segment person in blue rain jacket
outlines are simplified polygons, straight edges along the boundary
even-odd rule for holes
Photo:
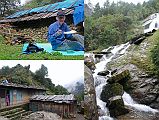
[[[65,22],[65,13],[61,10],[59,10],[57,14],[57,18],[56,16],[57,21],[50,25],[48,31],[48,41],[51,43],[53,51],[54,50],[67,50],[66,46],[69,46],[69,49],[76,50],[84,50],[83,45],[82,45],[79,43],[75,41],[70,41],[68,40],[73,40],[73,38],[72,34],[64,34],[64,32],[66,32],[70,31],[69,27],[68,26]]]

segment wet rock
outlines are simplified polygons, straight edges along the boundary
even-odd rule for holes
[[[133,108],[128,108],[131,109],[128,114],[119,116],[116,118],[119,120],[158,120],[159,118],[159,117],[158,113],[154,114],[156,113],[147,112],[139,111]]]
[[[111,98],[110,98],[107,104],[108,107],[110,112],[110,116],[112,117],[116,117],[122,115],[123,115],[129,112],[129,110],[125,108],[123,100],[121,96],[116,96]]]
[[[95,58],[97,58],[101,59],[103,56],[103,54],[95,54]]]
[[[135,65],[131,64],[126,64],[128,65],[121,66],[117,68],[119,70],[115,73],[121,73],[127,70],[129,70],[129,71],[131,78],[126,82],[128,86],[125,88],[125,86],[123,85],[124,90],[130,94],[135,101],[141,104],[143,104],[153,107],[151,108],[159,109],[159,106],[155,104],[159,103],[157,102],[157,98],[159,91],[159,80],[156,78],[150,75],[149,75],[142,70],[140,69]],[[129,88],[127,89],[126,89],[127,87]],[[109,79],[108,81],[110,81]]]
[[[85,119],[88,120],[98,120],[98,112],[96,100],[96,95],[95,91],[94,82],[93,76],[91,71],[86,65],[85,67],[84,74],[85,78],[84,79],[85,85],[85,89],[84,94],[85,92],[84,101],[85,99],[84,103],[85,101],[84,105],[84,109]]]
[[[96,67],[94,62],[93,58],[89,56],[90,57],[86,56],[84,60],[84,64],[91,70],[94,71]]]
[[[117,69],[113,69],[112,71],[111,69],[111,75],[115,74],[117,71]]]
[[[110,77],[107,81],[109,84],[118,83],[122,85],[124,89],[124,90],[128,91],[132,88],[131,87],[129,84],[129,80],[131,77],[129,70],[125,70],[123,71],[122,71],[118,72],[120,71],[115,71],[116,73],[111,76],[113,77]]]
[[[131,39],[129,43],[132,44],[138,45],[146,38],[144,34],[140,34],[142,35],[135,36],[135,37]]]
[[[129,70],[124,70],[126,71],[123,71],[119,73],[114,74],[114,75],[106,81],[111,84],[114,83],[118,83],[116,82],[123,84],[129,80],[130,78],[130,74]]]
[[[105,102],[108,102],[111,97],[120,96],[122,96],[124,92],[123,90],[123,86],[118,83],[113,83],[115,84],[106,84],[103,88],[101,95],[101,100]]]
[[[98,75],[103,76],[107,76],[110,72],[107,70],[103,71],[102,71],[97,74]]]

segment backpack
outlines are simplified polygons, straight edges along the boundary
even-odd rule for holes
[[[30,43],[28,44],[30,45],[28,45],[26,50],[24,52],[30,53],[34,53],[42,51],[44,51],[44,49],[42,48],[40,48],[34,44]]]

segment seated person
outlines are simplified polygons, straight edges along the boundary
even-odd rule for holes
[[[72,34],[64,34],[64,32],[66,32],[70,31],[70,30],[66,23],[65,22],[65,13],[61,10],[59,10],[57,14],[57,18],[56,16],[57,21],[50,25],[48,31],[48,41],[51,43],[53,51],[54,50],[69,50],[82,51],[84,50],[84,46],[83,43],[81,43],[76,40],[75,39]]]

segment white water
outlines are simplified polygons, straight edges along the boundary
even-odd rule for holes
[[[124,92],[123,96],[122,97],[124,101],[124,104],[128,106],[130,106],[140,111],[149,112],[150,112],[154,113],[159,112],[158,110],[154,109],[151,108],[151,107],[141,104],[136,104],[138,103],[134,101],[128,93]]]
[[[108,63],[114,58],[118,55],[120,55],[120,56],[124,54],[125,54],[126,50],[129,48],[130,44],[128,43],[125,44],[119,45],[118,46],[114,46],[111,51],[112,55],[108,57],[105,56],[107,55],[104,55],[100,62],[96,64],[96,68],[94,72],[96,72],[93,75],[95,82],[96,89],[95,87],[96,93],[97,105],[101,108],[102,114],[103,115],[99,117],[99,120],[113,120],[113,118],[109,117],[109,111],[106,107],[106,103],[101,100],[100,97],[103,87],[107,84],[107,80],[111,75],[111,73],[106,77],[96,75],[98,74],[98,72],[104,71],[106,68],[107,63]],[[133,100],[130,95],[125,92],[124,93],[122,97],[124,101],[124,104],[128,106],[130,106],[138,110],[148,112],[157,112],[157,110],[155,110],[149,107],[149,106],[138,104],[134,101]],[[109,50],[112,48],[109,48],[102,51],[107,52],[107,50]]]

